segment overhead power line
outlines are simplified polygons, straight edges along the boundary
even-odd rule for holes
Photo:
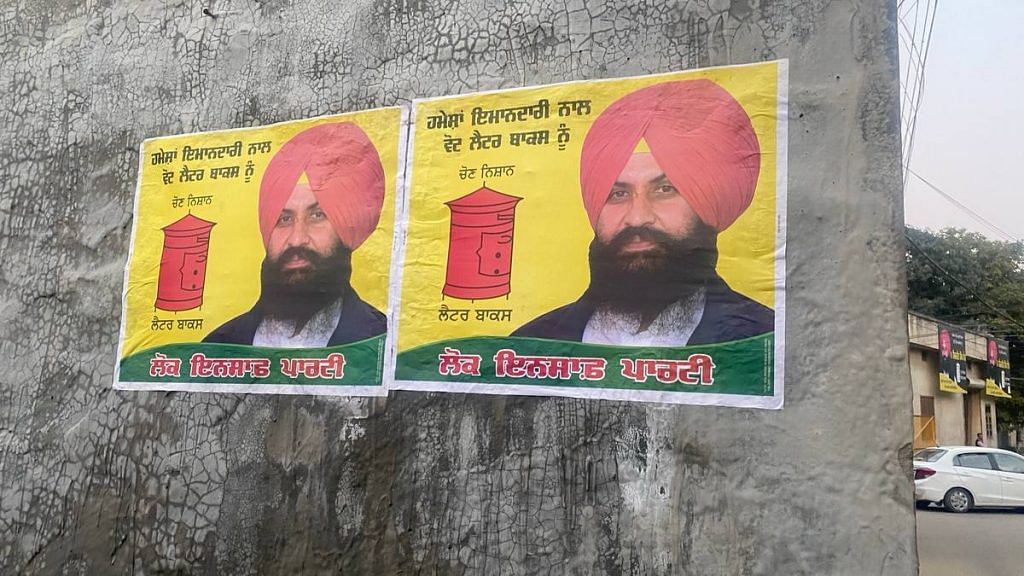
[[[905,50],[901,50],[905,63],[905,76],[901,83],[903,101],[901,105],[903,166],[905,170],[909,167],[913,152],[917,116],[921,106],[928,55],[938,4],[937,0],[924,0],[923,16],[921,5],[918,0],[897,0],[897,17],[899,25],[899,38]]]
[[[978,222],[985,226],[991,231],[1000,235],[1012,242],[1020,242],[1020,240],[999,227],[964,204],[923,177],[908,166],[907,171],[918,179],[929,188],[959,208]]]

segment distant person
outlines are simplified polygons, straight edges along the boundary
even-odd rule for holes
[[[985,445],[982,434],[981,432],[977,433],[974,445],[978,447],[984,447]]]
[[[283,348],[310,348],[340,345],[372,337],[386,332],[386,316],[362,300],[350,284],[352,254],[372,233],[379,222],[385,193],[385,178],[379,155],[364,131],[351,122],[319,124],[298,134],[282,146],[270,162],[260,183],[258,221],[266,253],[261,269],[260,297],[253,308],[212,331],[203,341]]]
[[[717,273],[719,234],[731,226],[749,207],[754,196],[761,165],[760,145],[748,114],[732,95],[709,79],[663,82],[638,90],[618,99],[595,120],[583,143],[579,173],[583,205],[595,234],[589,250],[590,284],[580,299],[536,318],[513,332],[513,336],[630,346],[679,346],[734,341],[774,331],[774,311],[733,290]]]

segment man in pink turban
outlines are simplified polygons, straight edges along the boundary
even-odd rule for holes
[[[354,342],[386,332],[386,316],[360,299],[350,284],[352,251],[358,248],[376,228],[384,201],[385,179],[379,155],[366,134],[352,122],[319,124],[298,134],[282,146],[269,163],[259,188],[259,225],[266,253],[261,269],[261,295],[253,308],[210,333],[203,341],[285,348],[325,347]]]
[[[709,80],[670,81],[640,89],[617,100],[596,119],[584,141],[580,165],[580,182],[584,209],[595,232],[589,255],[591,284],[579,300],[548,313],[519,328],[513,335],[628,346],[681,346],[737,340],[773,331],[773,311],[732,290],[717,273],[717,234],[732,225],[750,205],[754,195],[761,162],[760,147],[749,117],[739,103],[725,90]]]

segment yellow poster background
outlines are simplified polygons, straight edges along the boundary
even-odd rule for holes
[[[967,391],[954,382],[950,377],[943,373],[939,373],[939,387],[941,391],[962,394],[967,394]]]
[[[711,80],[729,92],[747,112],[758,138],[762,155],[760,174],[752,204],[732,226],[720,234],[718,272],[733,289],[773,309],[775,300],[778,94],[779,62],[766,63],[616,80],[584,82],[418,101],[415,107],[406,239],[398,325],[397,352],[403,352],[427,343],[474,336],[505,336],[535,317],[578,299],[589,283],[588,246],[594,237],[580,195],[579,168],[581,148],[589,126],[613,101],[637,89],[668,81],[701,78]],[[478,169],[475,179],[461,179],[461,168],[479,168],[483,165],[515,165],[514,175],[487,179],[487,188],[524,199],[516,207],[510,294],[506,297],[472,302],[443,296],[451,214],[445,203],[470,193],[484,184]],[[472,126],[471,111],[476,107],[495,109],[533,105],[543,98],[550,102],[551,112],[547,119]],[[441,304],[457,309],[512,309],[512,321],[477,321],[472,313],[468,322],[439,322],[438,313]],[[509,132],[549,129],[551,145],[509,147]],[[469,141],[475,129],[484,134],[503,133],[502,147],[489,150],[469,150]],[[428,117],[441,113],[463,112],[465,120],[455,129],[427,129]],[[558,116],[557,102],[590,99],[592,111],[589,115]],[[570,140],[562,151],[555,144],[555,132],[563,122],[570,129]],[[461,152],[445,152],[444,136],[463,138]]]
[[[1011,395],[1005,393],[996,382],[995,380],[991,379],[985,379],[986,387],[985,391],[986,395],[994,397],[1005,398],[1011,397]]]
[[[395,216],[395,194],[401,132],[401,109],[386,108],[250,128],[158,138],[143,142],[140,181],[136,201],[134,238],[127,268],[121,358],[154,346],[198,341],[223,323],[251,309],[260,292],[260,266],[265,254],[258,224],[259,187],[264,170],[279,148],[297,133],[319,124],[344,121],[356,123],[376,146],[385,174],[385,196],[379,224],[366,241],[352,253],[352,285],[362,299],[382,312],[387,309],[390,264]],[[164,238],[162,228],[189,214],[217,224],[211,230],[202,308],[177,312],[158,310],[154,307]],[[201,148],[233,145],[237,140],[242,142],[241,156],[183,162],[183,147]],[[201,330],[178,329],[176,321],[172,330],[151,330],[153,320],[203,319]],[[210,168],[240,165],[239,177],[210,179]],[[150,159],[155,152],[177,150],[177,158],[169,164],[154,165]],[[189,170],[204,169],[203,181],[179,182],[179,173],[186,165]],[[249,154],[249,143],[270,141],[270,152]],[[212,196],[209,204],[190,205],[189,197]],[[245,166],[252,159],[254,172],[246,183]],[[162,182],[165,169],[173,172],[173,183]],[[174,197],[181,199],[181,206],[173,207]]]

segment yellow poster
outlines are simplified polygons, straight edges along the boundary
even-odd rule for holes
[[[413,105],[403,243],[398,249],[392,309],[396,337],[392,353],[393,387],[400,389],[543,395],[775,408],[783,404],[787,62],[775,62],[622,79],[580,82],[416,101]]]
[[[941,391],[959,394],[967,394],[967,391],[961,387],[946,374],[939,372],[939,389]]]
[[[243,129],[156,138],[143,142],[131,249],[126,269],[116,388],[142,389],[374,395],[384,394],[383,368],[397,187],[403,155],[403,111],[397,107]]]

